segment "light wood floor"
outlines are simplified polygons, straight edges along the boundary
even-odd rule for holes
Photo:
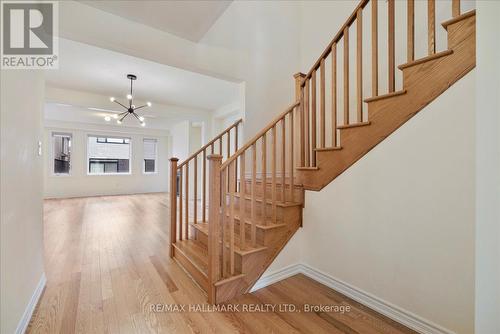
[[[296,276],[235,300],[231,303],[242,310],[243,305],[258,304],[292,304],[300,310],[305,303],[350,306],[352,311],[344,313],[320,311],[309,313],[271,311],[263,313],[237,312],[152,312],[152,304],[205,305],[206,297],[177,264],[168,258],[168,198],[166,194],[146,194],[141,195],[97,197],[46,201],[44,207],[45,264],[48,283],[27,330],[31,333],[260,333],[414,333],[406,328],[374,312],[332,290],[301,275]]]

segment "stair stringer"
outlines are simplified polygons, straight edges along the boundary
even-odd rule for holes
[[[470,12],[462,15],[458,20],[446,25],[448,32],[448,47],[452,52],[441,57],[432,59],[409,66],[402,66],[403,76],[403,87],[407,93],[367,102],[370,125],[340,129],[342,150],[322,151],[317,151],[317,170],[298,170],[298,179],[305,189],[319,191],[327,185],[412,117],[435,99],[461,78],[475,67],[475,12]]]

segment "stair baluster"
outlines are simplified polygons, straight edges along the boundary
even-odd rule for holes
[[[407,62],[410,62],[414,60],[415,53],[414,48],[415,37],[414,34],[414,0],[407,0]]]
[[[176,209],[177,203],[177,197],[177,195],[170,196],[170,246],[169,248],[170,252],[169,254],[172,259],[174,255],[173,245],[176,240],[176,228],[177,222],[176,218],[177,208]],[[171,173],[170,180],[170,194],[177,194],[177,166],[178,158],[170,158],[170,165],[171,171],[175,171],[175,173]]]
[[[331,92],[332,96],[331,109],[331,120],[332,126],[331,130],[332,136],[332,147],[337,147],[337,44],[333,43],[331,50],[332,74]],[[302,95],[304,94],[302,91]]]
[[[219,259],[220,231],[219,233],[220,224],[209,224],[208,237],[208,292],[207,290],[209,303],[215,303],[215,290],[214,283],[218,281],[220,277]],[[221,218],[219,214],[219,208],[221,204],[220,192],[221,186],[221,175],[220,171],[222,159],[222,155],[211,155],[208,157],[209,163],[209,180],[210,184],[209,201],[210,205],[209,214],[209,222],[218,222]],[[222,248],[224,248],[223,240],[222,238]]]
[[[428,0],[428,56],[432,55],[436,53],[435,27],[435,0]]]
[[[378,0],[371,0],[372,4],[371,9],[371,36],[372,50],[371,54],[372,60],[371,66],[372,74],[371,80],[372,80],[372,97],[378,96]],[[334,147],[337,145],[333,145]],[[414,1],[410,0],[408,1]]]
[[[395,92],[395,4],[394,0],[388,0],[388,79],[389,93]]]

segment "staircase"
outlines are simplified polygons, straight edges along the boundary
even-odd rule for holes
[[[402,73],[402,87],[396,91],[395,36],[395,0],[387,0],[387,25],[388,29],[386,69],[388,91],[379,95],[379,77],[378,4],[376,0],[362,0],[337,34],[307,74],[297,73],[295,77],[296,101],[254,137],[242,146],[238,148],[238,131],[242,121],[237,122],[220,134],[185,161],[178,165],[176,157],[171,159],[171,194],[180,194],[171,198],[171,223],[170,256],[177,261],[207,294],[209,303],[219,303],[248,292],[292,236],[302,225],[302,214],[305,190],[319,191],[462,77],[475,67],[475,11],[461,13],[459,0],[450,0],[450,19],[441,24],[447,32],[447,49],[436,53],[435,12],[435,0],[427,0],[428,56],[415,60],[415,1],[407,0],[407,18],[406,63],[398,66]],[[371,25],[370,80],[363,76],[363,13],[370,4]],[[355,51],[355,70],[352,76],[349,62],[351,48]],[[351,29],[356,31],[356,47],[349,46]],[[371,97],[365,99],[364,84],[368,84],[371,89]],[[351,94],[349,80],[355,78],[355,94]],[[338,49],[342,50],[341,62],[338,57]]]

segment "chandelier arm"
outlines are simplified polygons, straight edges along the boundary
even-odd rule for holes
[[[124,108],[128,110],[130,108],[128,108],[124,105],[118,101],[116,100],[112,101],[118,104]]]
[[[134,107],[134,111],[145,107],[149,105],[146,104],[135,108]]]
[[[120,120],[121,123],[124,119],[125,118],[127,117],[129,113],[128,112],[124,114]]]
[[[134,115],[136,119],[140,121],[142,124],[142,122],[139,117],[135,112],[136,111],[132,112],[132,115]]]

